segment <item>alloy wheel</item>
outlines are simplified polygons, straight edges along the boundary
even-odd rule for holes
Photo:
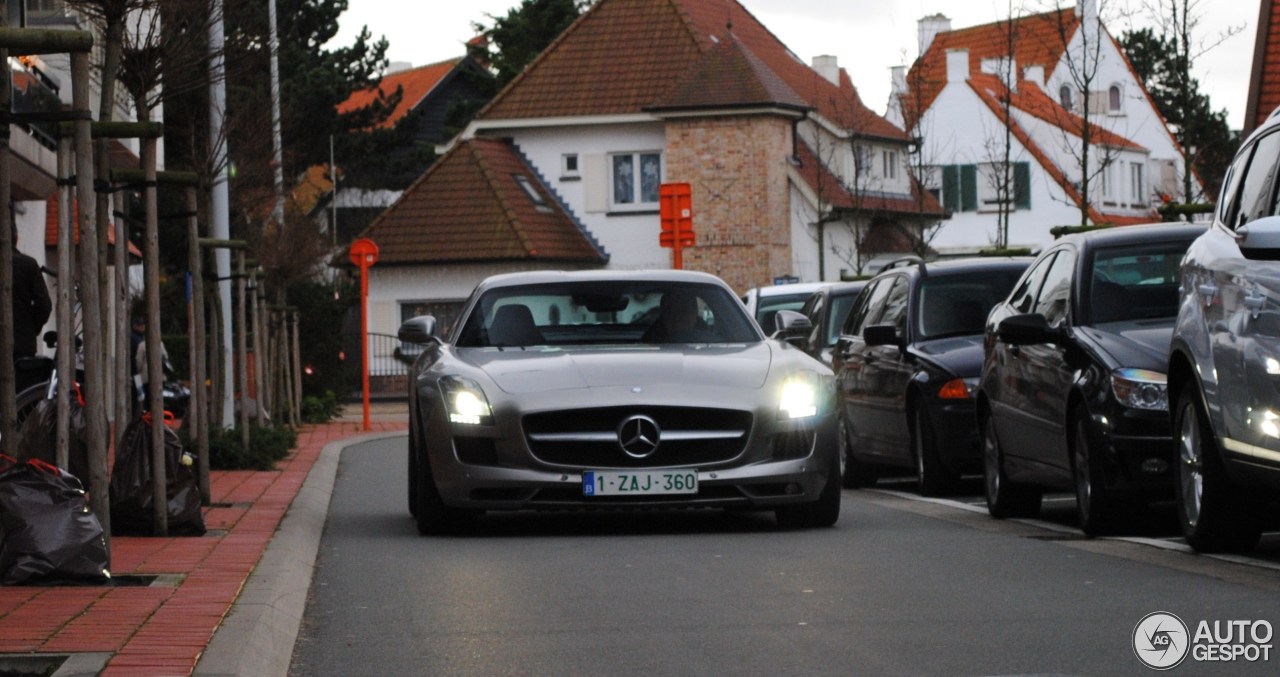
[[[1196,409],[1194,402],[1186,401],[1179,412],[1180,428],[1178,442],[1179,455],[1178,462],[1179,489],[1181,493],[1181,506],[1184,518],[1189,525],[1194,526],[1199,523],[1203,496],[1203,453]]]

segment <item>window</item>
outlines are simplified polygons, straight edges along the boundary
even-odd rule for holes
[[[854,167],[856,174],[862,174],[871,171],[873,158],[871,149],[864,146],[853,146]]]
[[[1060,326],[1068,315],[1075,260],[1073,252],[1065,249],[1056,256],[1045,277],[1042,289],[1036,303],[1035,312],[1044,316],[1051,326]]]
[[[1245,175],[1239,201],[1239,214],[1237,222],[1227,224],[1234,228],[1260,218],[1274,214],[1276,210],[1275,188],[1278,162],[1280,158],[1280,134],[1274,133],[1264,137],[1257,142],[1252,161]]]
[[[1024,274],[1010,298],[1010,305],[1020,313],[1030,313],[1034,305],[1034,300],[1039,291],[1042,282],[1052,263],[1052,256],[1043,259]]]
[[[886,324],[894,326],[900,336],[904,335],[907,327],[907,314],[910,283],[905,276],[898,276],[885,302],[884,313],[876,320],[876,324]]]
[[[883,279],[873,283],[860,294],[858,304],[850,314],[845,325],[844,334],[860,337],[868,319],[874,319],[874,315],[878,314],[884,298],[892,286],[893,279]]]
[[[615,154],[610,157],[610,163],[612,180],[611,189],[611,203],[616,208],[635,208],[639,207],[656,208],[659,198],[659,188],[661,181],[661,154],[657,152],[637,153]]]
[[[882,152],[882,167],[883,171],[882,176],[889,179],[896,179],[897,173],[897,155],[896,151],[889,151],[887,150]]]
[[[561,180],[580,178],[579,159],[577,153],[562,154],[562,159]]]
[[[546,213],[550,213],[553,211],[544,198],[535,188],[527,176],[520,174],[514,174],[513,177],[521,188],[534,204],[538,211]]]
[[[1121,113],[1122,95],[1121,88],[1117,85],[1112,85],[1108,91],[1108,111],[1113,114],[1117,114]]]
[[[1067,85],[1062,85],[1059,90],[1059,100],[1062,107],[1068,110],[1072,110],[1074,99],[1071,88]]]
[[[945,165],[941,167],[942,185],[942,200],[944,208],[951,212],[989,211],[998,208],[1001,201],[998,188],[1004,179],[999,163],[986,163],[982,165]],[[1030,164],[1025,162],[1011,163],[1009,178],[1013,180],[1004,197],[1004,201],[1012,201],[1014,209],[1031,209]]]
[[[1144,173],[1144,164],[1140,162],[1130,163],[1130,179],[1131,187],[1130,204],[1135,205],[1145,205],[1147,202]]]
[[[1105,204],[1115,204],[1113,167],[1112,163],[1108,162],[1103,166],[1099,179],[1101,184],[1101,192]]]

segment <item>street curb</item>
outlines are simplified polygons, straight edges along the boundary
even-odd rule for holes
[[[323,448],[260,560],[198,661],[192,674],[201,677],[220,677],[254,675],[260,677],[287,677],[297,636],[301,625],[341,453],[348,446],[405,435],[404,431],[363,435],[331,442]]]

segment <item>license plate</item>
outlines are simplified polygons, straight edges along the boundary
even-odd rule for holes
[[[583,476],[583,496],[645,495],[697,494],[698,476],[696,470],[659,470],[655,471],[584,471]]]

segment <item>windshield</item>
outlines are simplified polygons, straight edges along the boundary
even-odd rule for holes
[[[1192,240],[1182,240],[1170,242],[1146,243],[1121,247],[1102,248],[1093,253],[1088,301],[1084,308],[1090,324],[1160,318],[1173,318],[1177,316],[1179,303],[1178,282],[1179,265]]]
[[[461,347],[548,346],[603,344],[743,343],[761,340],[740,302],[723,288],[710,284],[640,281],[586,281],[497,288],[485,292],[470,312],[456,343]]]
[[[917,317],[918,329],[921,339],[932,339],[953,336],[984,334],[986,318],[994,305],[1006,297],[1022,273],[1023,268],[1009,269],[985,270],[941,276],[929,276],[921,285]]]

